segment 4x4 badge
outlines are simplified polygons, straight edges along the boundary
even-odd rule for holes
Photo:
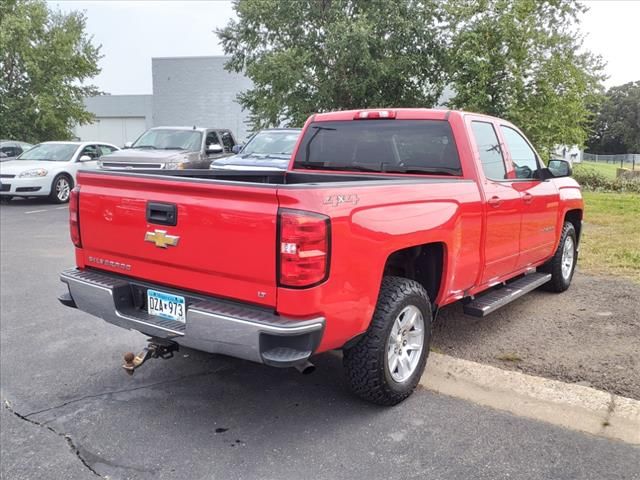
[[[324,205],[329,205],[335,207],[337,207],[343,204],[348,203],[355,205],[357,205],[359,201],[359,198],[357,194],[337,194],[335,195],[330,195],[325,198],[323,202]]]
[[[144,240],[148,242],[154,243],[156,247],[162,248],[166,248],[169,246],[177,246],[180,236],[168,235],[166,230],[159,230],[157,229],[153,232],[146,232]]]

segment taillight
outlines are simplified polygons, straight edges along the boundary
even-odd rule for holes
[[[393,110],[367,110],[363,111],[359,111],[354,114],[354,120],[375,119],[395,119],[397,113]]]
[[[330,222],[329,217],[315,213],[284,209],[280,209],[278,213],[279,229],[279,285],[289,287],[309,287],[322,282],[327,278],[329,271],[330,241]]]
[[[82,247],[80,234],[79,215],[79,205],[80,187],[76,186],[70,193],[69,204],[69,224],[71,240],[75,246],[80,248]]]

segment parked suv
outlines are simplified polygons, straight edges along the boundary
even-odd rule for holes
[[[174,170],[179,169],[208,169],[212,160],[231,155],[236,142],[231,131],[224,129],[185,127],[156,127],[146,131],[134,143],[124,145],[126,149],[101,158],[100,168],[113,170],[158,169]]]

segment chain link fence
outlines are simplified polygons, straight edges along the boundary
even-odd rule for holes
[[[582,156],[582,161],[591,162],[598,162],[618,165],[622,168],[630,168],[635,171],[637,165],[640,170],[640,154],[635,153],[607,155],[593,154],[584,152]]]

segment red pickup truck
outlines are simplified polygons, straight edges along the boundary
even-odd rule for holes
[[[132,371],[150,356],[168,356],[179,345],[281,367],[305,368],[312,355],[341,348],[348,381],[353,391],[367,400],[389,406],[411,395],[424,369],[429,349],[433,319],[440,307],[462,300],[466,314],[483,316],[539,286],[558,293],[568,288],[575,268],[583,214],[582,195],[567,162],[552,160],[546,168],[527,139],[515,126],[501,119],[458,111],[419,109],[390,109],[334,112],[314,115],[307,121],[286,172],[181,171],[81,171],[70,201],[70,228],[78,266],[60,274],[68,288],[59,301],[125,328],[137,330],[151,337],[150,349],[138,356],[128,355],[125,367]]]

